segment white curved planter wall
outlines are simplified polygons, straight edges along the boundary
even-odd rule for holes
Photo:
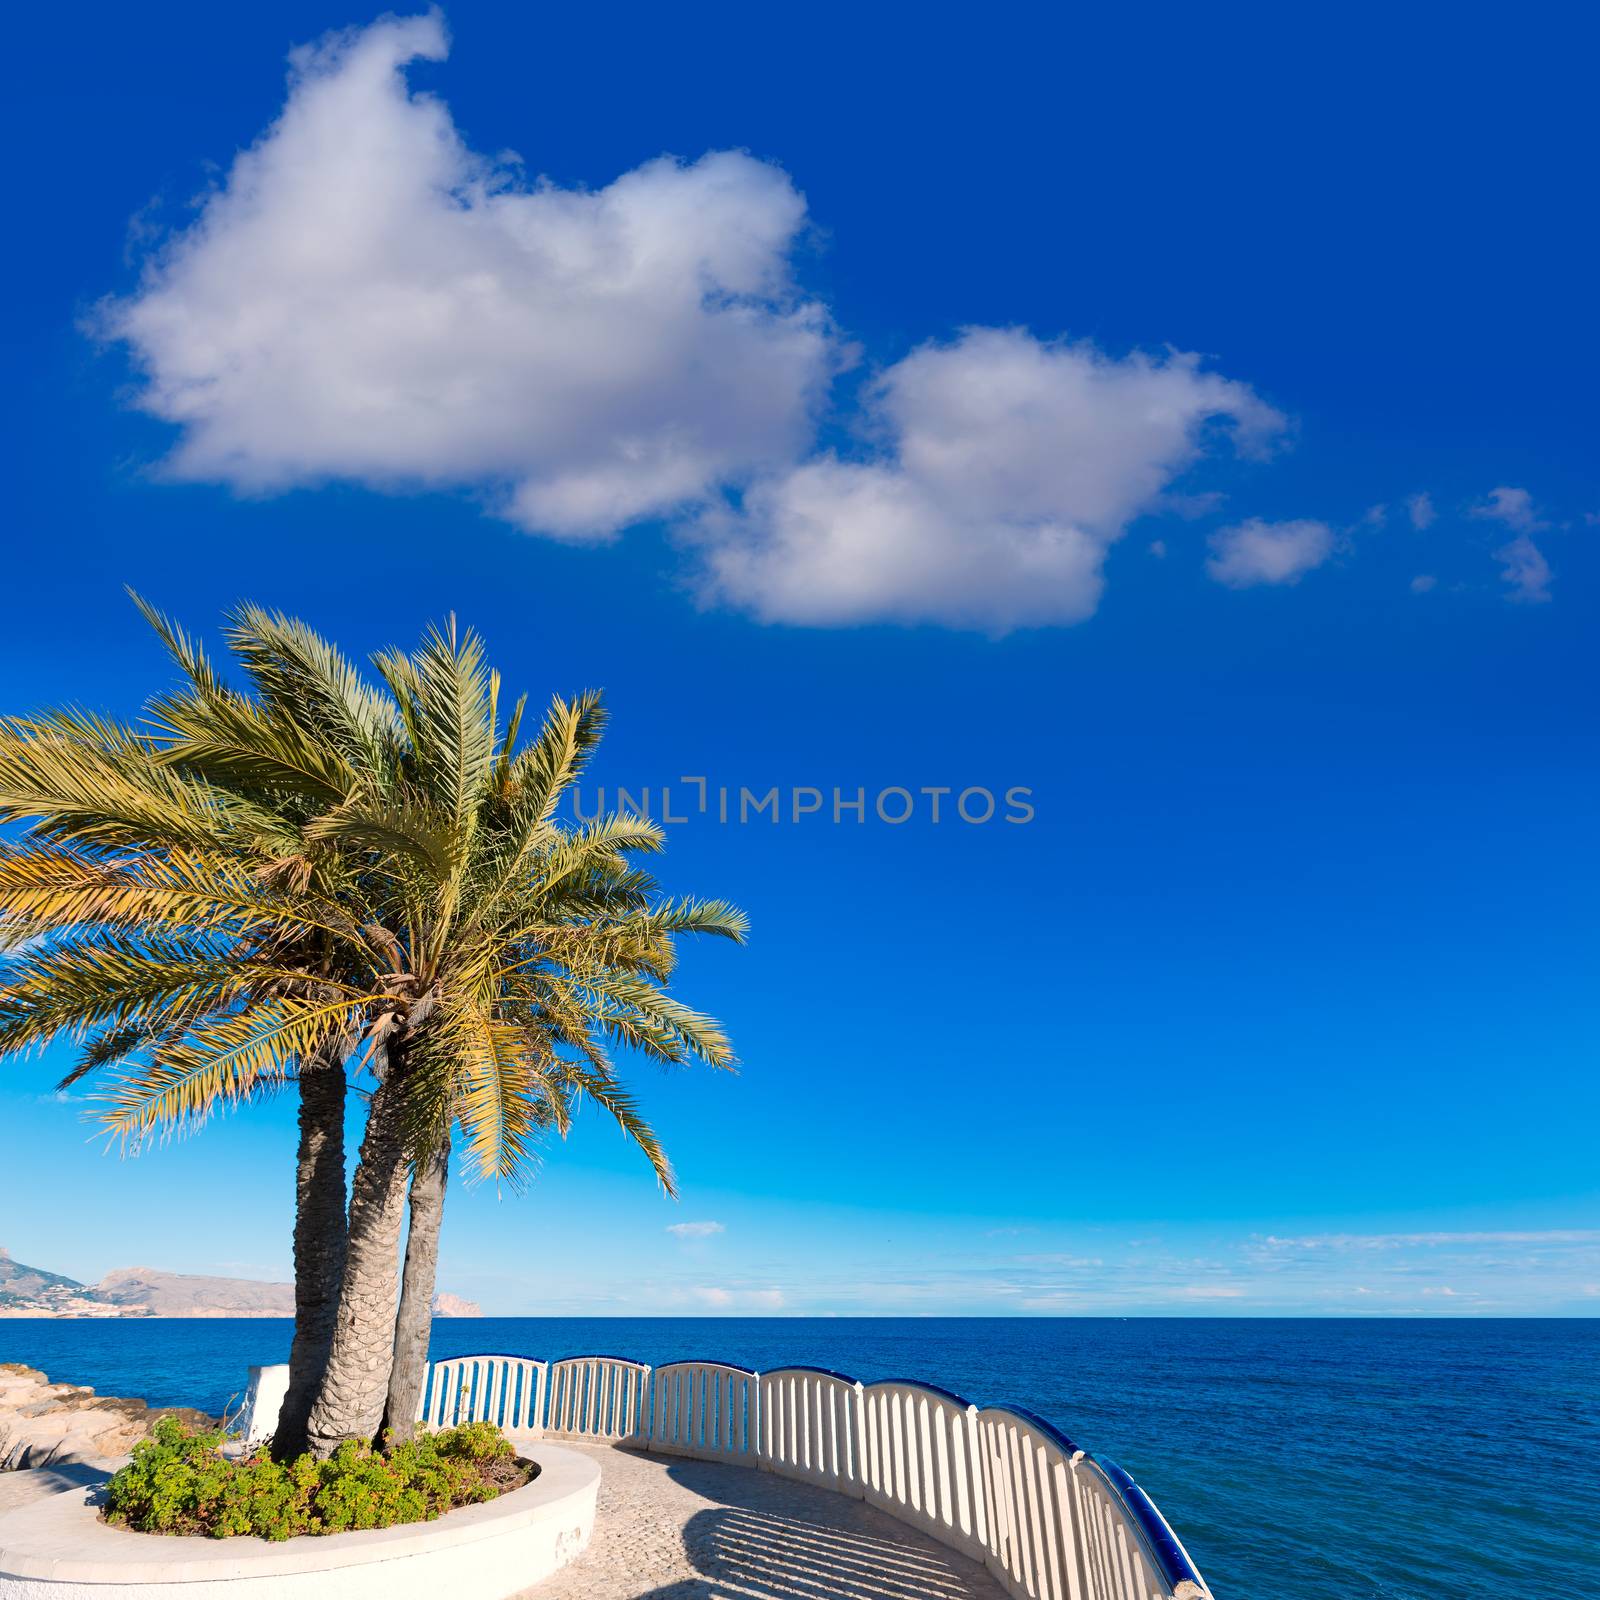
[[[0,1517],[0,1600],[212,1600],[395,1600],[434,1593],[455,1600],[506,1600],[564,1566],[585,1548],[592,1532],[600,1468],[585,1455],[542,1444],[532,1451],[542,1470],[533,1483],[485,1505],[462,1508],[430,1523],[272,1543],[252,1538],[219,1540],[139,1534],[101,1523],[92,1490],[77,1489]]]

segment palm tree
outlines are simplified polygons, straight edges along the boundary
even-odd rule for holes
[[[83,1039],[83,1055],[62,1084],[153,1047],[163,1075],[161,1100],[145,1120],[131,1126],[114,1107],[110,1123],[126,1132],[197,1124],[216,1106],[294,1077],[300,1100],[294,1241],[296,1308],[290,1387],[279,1441],[292,1449],[296,1419],[301,1433],[332,1335],[345,1247],[344,1060],[361,1025],[360,970],[355,991],[337,981],[330,957],[349,948],[357,925],[325,889],[326,869],[306,860],[293,817],[267,795],[216,788],[162,764],[156,739],[72,712],[0,723],[0,818],[29,823],[30,837],[0,849],[0,938],[26,952],[8,962],[0,988],[0,1052],[37,1046],[65,1032]],[[205,665],[181,634],[167,629],[167,642],[199,672]]]
[[[248,607],[234,616],[228,638],[254,693],[228,689],[190,639],[145,608],[185,674],[185,688],[154,703],[152,734],[65,712],[0,727],[0,819],[30,821],[34,834],[0,858],[0,932],[41,940],[0,982],[0,1052],[73,1031],[87,1038],[80,1073],[131,1059],[106,1121],[131,1137],[200,1120],[214,1107],[298,1076],[302,1132],[296,1232],[297,1328],[283,1449],[299,1445],[301,1416],[318,1449],[375,1430],[386,1404],[395,1437],[409,1431],[421,1381],[451,1132],[458,1125],[478,1171],[520,1183],[540,1129],[566,1130],[576,1099],[593,1098],[638,1142],[670,1190],[670,1167],[604,1053],[608,1039],[665,1062],[732,1060],[719,1028],[665,994],[677,932],[743,937],[743,919],[727,905],[664,902],[627,854],[661,848],[658,829],[617,816],[574,830],[556,823],[555,808],[604,726],[598,696],[555,703],[537,740],[516,750],[522,704],[500,728],[497,683],[475,638],[435,632],[416,655],[379,657],[385,695],[304,626]],[[378,1077],[343,1231],[343,1061],[360,1038]],[[413,1172],[413,1232],[399,1317],[395,1313],[396,1256],[408,1172]],[[333,1277],[341,1283],[329,1333]]]
[[[668,902],[628,855],[662,848],[662,832],[647,821],[615,815],[578,828],[557,821],[558,804],[600,736],[605,721],[598,694],[554,703],[538,736],[518,751],[521,703],[502,727],[498,714],[499,684],[476,637],[449,626],[411,655],[388,654],[376,660],[407,734],[403,758],[378,782],[314,825],[319,836],[369,853],[383,889],[384,922],[396,932],[393,1009],[373,1034],[383,1053],[383,1081],[373,1100],[352,1196],[349,1254],[328,1373],[308,1426],[314,1450],[387,1426],[393,1440],[409,1433],[419,1397],[449,1146],[457,1127],[476,1173],[516,1185],[527,1178],[540,1129],[566,1130],[575,1100],[591,1098],[639,1145],[670,1189],[670,1166],[605,1051],[615,1041],[669,1065],[695,1059],[727,1067],[733,1054],[719,1026],[666,993],[676,935],[696,932],[743,939],[743,916],[722,902]],[[396,1312],[396,1261],[407,1168],[413,1169],[413,1226],[405,1294]]]
[[[519,758],[511,758],[520,705],[480,791],[473,851],[464,856],[452,961],[476,977],[485,1030],[500,1024],[503,1056],[520,1064],[531,1127],[567,1132],[578,1099],[598,1100],[642,1151],[666,1193],[676,1195],[675,1179],[665,1153],[617,1079],[605,1046],[614,1038],[664,1066],[696,1058],[724,1067],[732,1054],[717,1025],[672,1003],[660,988],[672,974],[674,936],[690,931],[743,939],[745,920],[726,904],[661,904],[654,881],[625,862],[626,851],[661,849],[660,831],[634,818],[613,818],[589,831],[568,831],[554,822],[559,803],[601,736],[604,720],[599,698],[590,694],[573,703],[555,702],[538,736]],[[410,1193],[410,1224],[390,1380],[381,1434],[393,1444],[411,1436],[421,1396],[450,1145],[447,1131],[417,1159]],[[456,1120],[479,1171],[519,1184],[529,1168],[526,1140],[506,1140],[505,1086],[482,1074],[473,1055],[456,1048],[433,1058],[433,1078],[421,1084],[424,1126]],[[473,672],[472,646],[451,641],[452,671]],[[436,882],[431,893],[444,900],[447,886]]]
[[[360,866],[314,835],[309,825],[358,789],[372,770],[394,762],[401,731],[391,708],[336,649],[298,622],[245,605],[230,620],[226,639],[250,686],[249,696],[230,689],[213,669],[196,642],[134,595],[184,676],[183,686],[150,706],[162,764],[270,811],[285,822],[294,849],[264,864],[269,874],[319,888],[357,910],[362,939],[351,950],[341,941],[322,940],[314,956],[324,971],[339,965],[351,984],[369,989],[391,943],[374,909],[362,896]],[[348,1240],[344,1139],[345,1065],[357,1037],[350,1030],[330,1041],[321,1059],[301,1063],[299,1172],[294,1242],[296,1313],[288,1386],[272,1443],[276,1456],[288,1460],[306,1448],[309,1412],[323,1381],[339,1304]],[[137,1118],[153,1114],[135,1101]]]

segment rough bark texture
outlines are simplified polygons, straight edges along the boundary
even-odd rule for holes
[[[393,1362],[380,1437],[387,1448],[413,1438],[425,1380],[449,1157],[447,1143],[417,1167],[410,1186],[409,1226],[400,1301],[394,1331]]]
[[[344,1124],[346,1082],[342,1059],[335,1052],[309,1065],[299,1074],[299,1142],[294,1236],[295,1316],[288,1389],[273,1440],[273,1452],[280,1461],[289,1459],[307,1449],[307,1420],[327,1366],[337,1313],[346,1256],[347,1229]]]
[[[346,1438],[372,1439],[382,1418],[391,1367],[399,1274],[398,1247],[404,1217],[408,1166],[403,1137],[401,1064],[392,1057],[386,1077],[373,1096],[351,1192],[346,1265],[324,1380],[310,1412],[307,1433],[311,1451],[324,1457]]]

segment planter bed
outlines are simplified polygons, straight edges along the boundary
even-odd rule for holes
[[[176,1590],[184,1600],[410,1600],[411,1596],[448,1595],[451,1600],[505,1600],[567,1564],[586,1547],[592,1531],[600,1468],[580,1453],[539,1441],[519,1441],[519,1452],[540,1467],[533,1482],[487,1503],[461,1508],[430,1522],[272,1542],[252,1537],[222,1539],[137,1533],[107,1525],[100,1519],[101,1489],[75,1489],[0,1516],[0,1600],[170,1600]]]

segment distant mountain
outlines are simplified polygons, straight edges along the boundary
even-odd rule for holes
[[[0,1305],[12,1299],[32,1297],[47,1289],[81,1290],[84,1286],[72,1279],[14,1261],[7,1250],[0,1246]]]
[[[4,1248],[0,1246],[0,1316],[65,1316],[72,1317],[117,1316],[126,1314],[98,1295],[96,1291],[68,1277],[15,1261]]]
[[[172,1317],[288,1317],[294,1314],[294,1293],[292,1284],[170,1273],[147,1267],[134,1267],[110,1271],[93,1290],[108,1303],[128,1308],[131,1314]]]
[[[4,1248],[0,1248],[0,1317],[292,1317],[295,1308],[292,1284],[166,1272],[145,1266],[115,1269],[91,1287],[65,1276],[15,1262]],[[481,1310],[475,1303],[445,1292],[435,1297],[434,1310],[438,1316],[481,1316]]]

